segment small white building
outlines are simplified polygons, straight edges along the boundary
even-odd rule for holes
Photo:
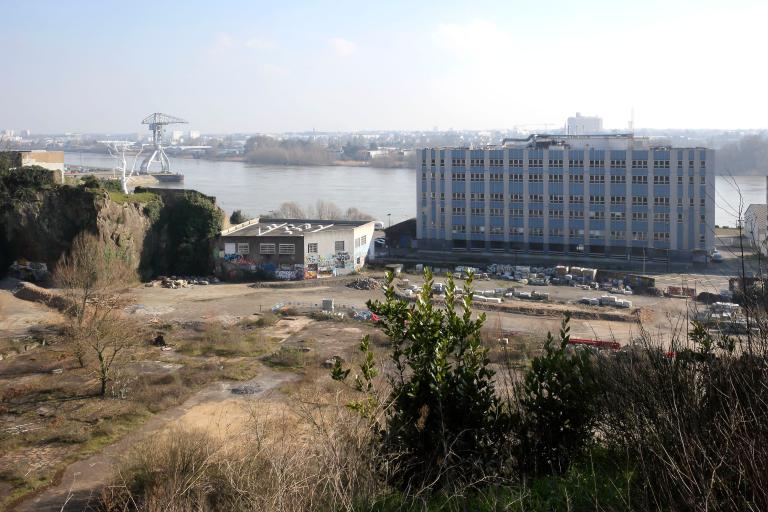
[[[744,235],[754,249],[759,250],[761,254],[768,254],[768,247],[766,239],[768,235],[766,231],[768,224],[768,205],[764,204],[750,204],[744,215]]]
[[[298,219],[267,219],[261,218],[239,224],[221,232],[217,245],[218,255],[215,271],[224,279],[240,279],[254,277],[290,280],[313,279],[320,277],[343,275],[362,269],[366,262],[374,231],[374,221]]]

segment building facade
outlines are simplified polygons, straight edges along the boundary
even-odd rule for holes
[[[768,236],[767,228],[768,224],[768,207],[764,204],[751,204],[746,210],[744,214],[744,233],[750,245],[753,249],[757,250],[762,254],[768,253],[768,247],[765,240]]]
[[[571,135],[592,135],[601,133],[603,129],[602,118],[589,116],[583,116],[577,112],[575,116],[567,118],[566,129],[566,134]]]
[[[293,219],[256,219],[232,227],[223,231],[217,241],[216,273],[224,278],[233,279],[255,278],[291,280],[310,279],[321,277],[347,274],[360,269],[365,265],[374,230],[374,221],[348,221]]]
[[[502,145],[480,149],[460,148],[421,149],[418,161],[417,198],[417,233],[420,249],[491,252],[521,251],[626,257],[634,255],[684,260],[714,248],[715,154],[710,149],[654,147],[648,139],[629,135],[591,136],[533,135],[525,139],[505,139]]]

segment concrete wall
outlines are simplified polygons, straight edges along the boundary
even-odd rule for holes
[[[246,236],[223,236],[217,242],[217,256],[216,271],[221,277],[231,279],[241,279],[251,277],[260,277],[289,280],[304,279],[304,250],[303,237],[299,236],[250,237]],[[294,254],[279,254],[280,244],[289,244],[294,246]],[[274,244],[275,254],[261,254],[261,244]],[[242,250],[242,244],[248,244],[247,255]]]
[[[55,170],[64,171],[64,151],[31,151],[29,152],[21,152],[21,166],[39,166],[51,170]]]
[[[305,262],[307,270],[307,278],[348,274],[356,270],[360,270],[365,264],[368,251],[373,237],[374,223],[370,222],[361,226],[305,234]],[[312,243],[317,243],[317,253],[309,252],[308,247]],[[343,242],[343,250],[337,250],[337,242]]]

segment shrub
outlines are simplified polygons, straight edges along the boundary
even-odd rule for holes
[[[513,416],[513,422],[518,438],[516,449],[516,460],[519,469],[525,474],[564,473],[573,459],[582,453],[591,436],[596,416],[596,384],[593,364],[586,350],[569,350],[569,318],[566,314],[557,341],[549,332],[544,348],[544,354],[533,359],[530,369],[526,373],[518,396],[517,411]]]
[[[246,222],[252,218],[244,213],[240,209],[234,210],[229,219],[230,224],[235,225]]]
[[[764,440],[768,438],[768,387],[767,344],[764,338],[755,339],[751,355],[744,341],[715,336],[696,322],[687,337],[694,349],[682,348],[680,341],[673,341],[670,354],[654,348],[646,335],[643,345],[617,357],[602,361],[598,372],[600,385],[604,393],[600,426],[603,436],[615,452],[630,455],[645,489],[646,509],[684,510],[768,510],[768,447]]]
[[[456,310],[456,292],[453,280],[449,275],[445,298],[445,309],[435,308],[431,302],[432,274],[428,269],[424,272],[425,282],[414,306],[396,297],[392,273],[387,274],[384,303],[368,301],[368,308],[382,318],[381,327],[391,342],[391,360],[394,370],[388,377],[391,390],[381,405],[385,413],[382,424],[374,420],[374,428],[380,432],[378,441],[383,464],[390,468],[390,482],[398,488],[410,492],[460,487],[464,485],[479,485],[484,479],[498,474],[505,458],[503,454],[506,418],[494,389],[493,376],[485,350],[481,345],[480,331],[486,316],[472,320],[471,277],[467,280],[459,314]],[[355,378],[357,390],[366,392],[370,398],[352,405],[364,414],[371,414],[376,394],[373,381],[377,374],[366,336],[361,344],[364,359],[361,365],[361,375]],[[344,380],[350,372],[337,363],[332,376],[337,380]]]

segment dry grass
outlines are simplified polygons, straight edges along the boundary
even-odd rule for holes
[[[219,322],[208,322],[200,327],[198,335],[194,336],[185,333],[173,336],[171,343],[178,345],[177,349],[181,353],[192,356],[213,356],[224,357],[257,356],[265,353],[271,347],[271,340],[258,330],[252,329],[253,325],[222,326]]]
[[[326,402],[331,395],[298,395],[287,404],[263,404],[254,412],[252,424],[237,436],[224,440],[198,431],[177,431],[152,439],[129,455],[124,462],[117,482],[105,490],[102,501],[107,511],[134,509],[152,511],[253,511],[353,510],[362,503],[373,501],[384,489],[376,478],[367,425],[339,401]]]

